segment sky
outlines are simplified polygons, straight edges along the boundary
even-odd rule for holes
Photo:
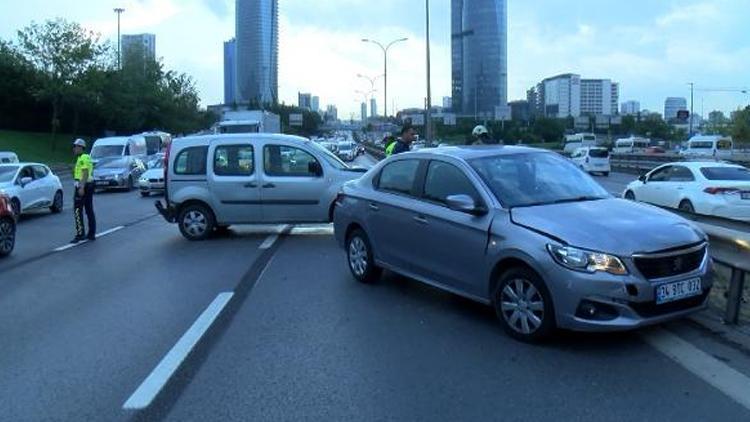
[[[508,0],[508,100],[525,99],[525,91],[543,78],[562,73],[577,73],[586,78],[608,78],[620,83],[620,101],[638,100],[643,108],[662,113],[665,96],[690,96],[689,82],[695,82],[695,112],[704,115],[715,109],[729,112],[750,102],[750,94],[711,91],[717,89],[750,88],[750,0]],[[356,74],[374,77],[382,74],[382,53],[376,46],[361,42],[362,37],[385,41],[408,36],[409,40],[392,48],[389,53],[389,108],[420,107],[426,95],[425,4],[420,0],[279,0],[280,14],[279,77],[280,100],[296,105],[298,92],[310,92],[320,97],[320,105],[336,104],[340,118],[358,117],[362,96],[355,91],[368,91],[371,85]],[[58,17],[78,22],[115,42],[117,27],[113,7],[123,7],[122,33],[155,33],[157,54],[168,68],[187,73],[195,79],[203,105],[223,102],[223,42],[234,35],[234,0],[26,0],[22,2],[0,0],[0,38],[14,40],[17,31],[32,22]],[[433,104],[441,104],[443,96],[450,96],[450,0],[431,0],[431,47]],[[382,111],[382,79],[376,82],[378,109]]]

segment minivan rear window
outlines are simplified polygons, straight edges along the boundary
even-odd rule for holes
[[[604,149],[593,149],[589,150],[589,156],[593,158],[605,158],[609,157],[609,151]]]
[[[736,181],[750,181],[750,170],[742,167],[704,167],[699,170],[709,180]]]
[[[188,147],[179,152],[179,153],[175,159],[174,169],[174,173],[178,175],[205,175],[206,173],[207,146],[197,146],[195,147]]]

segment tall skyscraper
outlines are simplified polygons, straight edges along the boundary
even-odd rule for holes
[[[366,122],[367,118],[367,104],[366,102],[362,102],[361,105],[361,120],[364,122]]]
[[[376,117],[377,115],[377,102],[375,98],[373,96],[370,101],[370,114],[372,117]]]
[[[311,110],[312,102],[312,95],[309,93],[299,93],[298,91],[298,107],[304,109]]]
[[[136,34],[122,35],[121,37],[122,59],[124,68],[135,61],[143,62],[156,60],[155,49],[155,34]]]
[[[236,102],[236,41],[233,37],[231,40],[224,42],[224,104],[232,104]]]
[[[313,112],[319,112],[320,110],[320,100],[319,96],[312,96],[311,103],[311,108]]]
[[[580,84],[580,97],[581,101],[580,110],[581,114],[613,116],[618,114],[619,92],[619,84],[613,82],[609,79],[581,79]]]
[[[452,58],[453,110],[460,114],[481,117],[495,116],[498,108],[507,108],[507,0],[452,0],[451,33]]]
[[[687,105],[687,100],[682,97],[669,97],[665,99],[664,116],[664,120],[668,122],[671,120],[676,119],[679,111],[684,110],[688,110]]]
[[[237,102],[276,103],[278,98],[278,0],[236,0],[236,52]]]

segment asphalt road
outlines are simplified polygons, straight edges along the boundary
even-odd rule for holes
[[[57,252],[73,236],[70,210],[58,215],[39,214],[20,221],[18,249],[0,264],[0,420],[64,420],[648,420],[661,421],[750,420],[750,402],[737,398],[750,383],[750,352],[723,344],[709,334],[685,322],[654,330],[606,335],[562,334],[548,345],[532,346],[515,342],[502,333],[490,309],[389,273],[378,285],[358,285],[349,275],[343,253],[333,240],[330,227],[249,226],[233,228],[230,234],[202,242],[186,242],[175,227],[155,216],[152,199],[142,199],[135,192],[98,194],[95,199],[101,232],[122,227],[94,242]],[[172,360],[201,326],[203,330],[184,359]],[[150,393],[159,394],[143,410],[129,406]],[[176,370],[163,385],[156,382],[170,362]],[[361,156],[357,163],[368,166],[373,161]],[[732,381],[717,384],[711,377]]]

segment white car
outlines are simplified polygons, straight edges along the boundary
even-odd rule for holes
[[[156,157],[147,163],[147,169],[141,176],[138,183],[139,189],[141,196],[146,197],[153,193],[164,193],[164,155],[159,153]]]
[[[0,151],[0,163],[6,164],[7,163],[18,163],[19,161],[18,157],[16,154],[12,152]]]
[[[35,209],[48,208],[54,213],[60,213],[63,208],[63,190],[60,180],[46,165],[37,163],[20,163],[16,164],[0,164],[0,193],[4,193],[9,197],[13,211],[17,216]]]
[[[623,198],[679,209],[685,212],[716,216],[750,222],[750,170],[739,165],[716,162],[675,162],[660,166],[628,185],[623,194]]]
[[[580,168],[584,171],[592,174],[595,173],[599,173],[605,176],[608,176],[611,170],[610,161],[610,155],[608,149],[601,147],[581,147],[574,151],[571,156],[571,160]]]

